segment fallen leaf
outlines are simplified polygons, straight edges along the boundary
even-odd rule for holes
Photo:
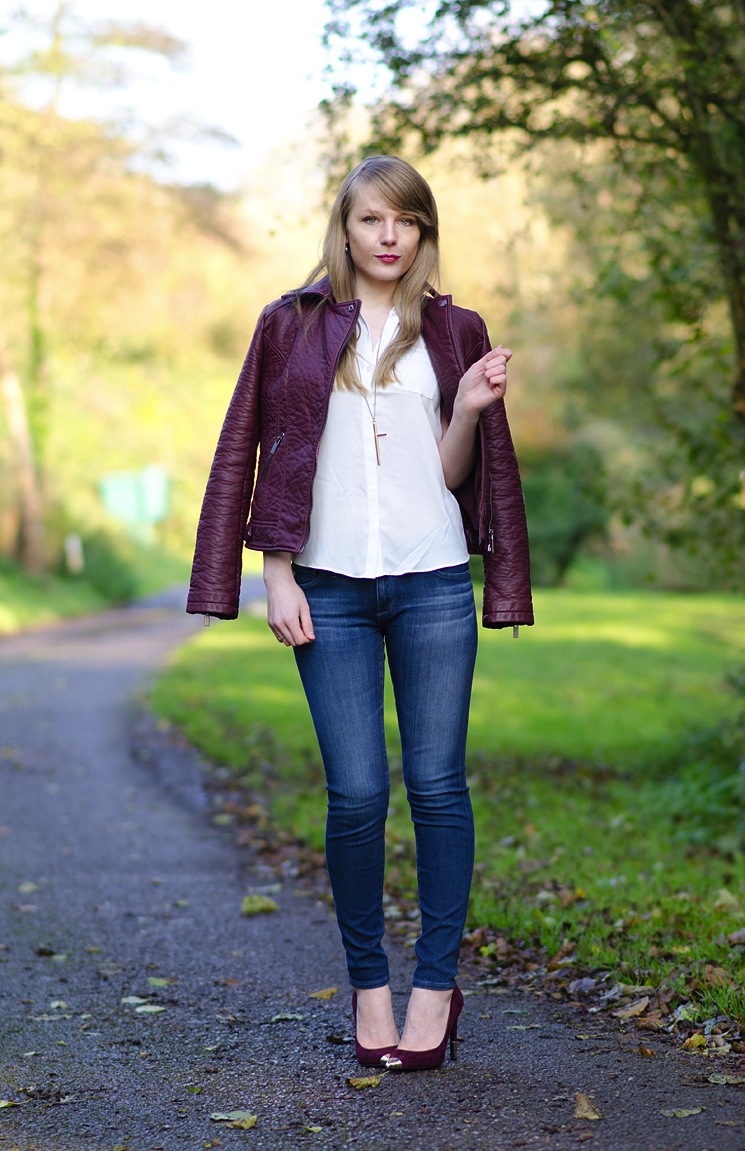
[[[729,934],[728,941],[731,945],[745,945],[745,928],[741,928]]]
[[[258,1115],[248,1115],[246,1118],[233,1121],[228,1124],[228,1127],[235,1129],[248,1130],[254,1128],[258,1120]]]
[[[298,1013],[277,1013],[269,1020],[272,1023],[287,1021],[301,1021],[306,1017],[302,1014]]]
[[[568,990],[571,995],[581,995],[588,994],[596,988],[598,982],[595,978],[585,977],[571,981],[568,986]]]
[[[653,1012],[646,1016],[637,1018],[636,1023],[637,1028],[643,1030],[658,1031],[662,1029],[663,1024],[662,1017],[660,1012]]]
[[[718,966],[706,964],[704,968],[703,978],[707,985],[716,987],[735,986],[734,982],[729,976],[726,970]]]
[[[235,1110],[227,1113],[213,1113],[209,1116],[212,1121],[228,1123],[230,1127],[242,1129],[251,1129],[257,1122],[259,1116],[245,1110]]]
[[[708,1082],[716,1084],[727,1085],[745,1085],[745,1075],[727,1074],[714,1074],[708,1077]]]
[[[575,1099],[575,1118],[589,1120],[598,1120],[602,1119],[602,1115],[589,1096],[583,1093],[577,1093]]]
[[[699,1114],[704,1111],[704,1107],[695,1107],[697,1108],[683,1109],[664,1109],[660,1112],[663,1116],[670,1117],[683,1118]]]
[[[21,1105],[18,1102],[10,1100],[0,1099],[0,1109],[4,1109]]]
[[[241,907],[241,914],[249,916],[264,913],[279,911],[279,906],[276,901],[267,896],[255,894],[244,896]]]
[[[309,998],[321,1000],[329,1000],[338,993],[338,987],[330,987],[314,992],[307,993]]]
[[[167,1009],[162,1006],[146,1003],[146,1004],[136,1007],[134,1012],[142,1014],[153,1014],[163,1012]]]
[[[174,978],[148,977],[148,983],[155,988],[163,988],[169,986],[174,982]]]
[[[19,894],[34,894],[40,890],[39,886],[33,882],[27,881],[19,884],[17,889]]]
[[[688,1037],[683,1044],[683,1049],[696,1051],[707,1046],[707,1042],[706,1037],[702,1034],[697,1032]]]
[[[124,997],[120,1000],[121,1004],[128,1005],[133,1005],[146,1004],[148,1000],[142,997],[133,995]]]
[[[645,1011],[650,1001],[648,995],[644,995],[627,1006],[616,1010],[612,1012],[613,1016],[622,1020],[630,1019],[640,1015]]]
[[[741,910],[739,900],[726,889],[720,889],[715,900],[713,905],[716,910],[738,913]]]
[[[353,1077],[347,1079],[347,1084],[357,1090],[368,1088],[374,1088],[378,1086],[384,1077],[382,1074],[377,1076]]]
[[[324,1129],[320,1126],[304,1126],[304,1130],[310,1133],[319,1133]]]
[[[655,1050],[647,1047],[640,1044],[638,1048],[638,1053],[646,1058],[652,1058],[656,1056]]]

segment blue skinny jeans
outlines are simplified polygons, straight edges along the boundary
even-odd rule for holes
[[[465,745],[478,632],[468,563],[439,570],[367,579],[352,578],[317,569],[294,566],[295,579],[308,598],[316,639],[294,651],[318,739],[327,780],[326,859],[352,987],[360,989],[379,987],[389,983],[388,960],[382,943],[384,931],[383,894],[385,859],[385,825],[389,802],[390,780],[384,728],[384,666],[387,653],[402,745],[403,774],[415,835],[421,927],[413,986],[441,990],[454,987],[473,870],[474,842],[473,818],[465,771]]]

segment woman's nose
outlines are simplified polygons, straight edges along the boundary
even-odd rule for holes
[[[381,237],[381,243],[388,245],[394,245],[396,242],[396,233],[394,224],[391,222],[384,222]]]

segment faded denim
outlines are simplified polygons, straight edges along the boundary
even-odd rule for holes
[[[384,726],[384,664],[387,655],[394,690],[402,747],[403,775],[414,826],[422,929],[417,944],[413,986],[442,990],[454,987],[473,869],[474,843],[473,817],[466,778],[465,746],[478,631],[468,564],[430,571],[362,580],[295,565],[295,579],[308,598],[316,640],[294,650],[326,771],[328,802],[326,841],[327,863],[352,986],[359,989],[383,986],[389,982],[388,960],[382,944],[385,831],[390,785]]]

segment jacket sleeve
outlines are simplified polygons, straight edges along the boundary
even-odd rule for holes
[[[534,621],[531,592],[529,546],[525,509],[517,461],[503,401],[499,401],[481,416],[482,449],[485,453],[487,496],[490,519],[484,555],[484,591],[482,619],[485,628],[500,628],[522,624],[531,626]]]
[[[484,569],[484,586],[482,621],[484,628],[501,628],[534,623],[531,589],[529,543],[523,495],[518,465],[504,403],[500,399],[480,416],[481,483],[487,520],[481,527]],[[490,348],[488,334],[482,320],[482,346],[470,350],[469,364],[481,358]]]
[[[245,528],[252,496],[260,431],[259,408],[266,308],[259,320],[227,411],[215,453],[200,514],[186,611],[193,614],[209,614],[225,619],[234,619],[238,616]]]

